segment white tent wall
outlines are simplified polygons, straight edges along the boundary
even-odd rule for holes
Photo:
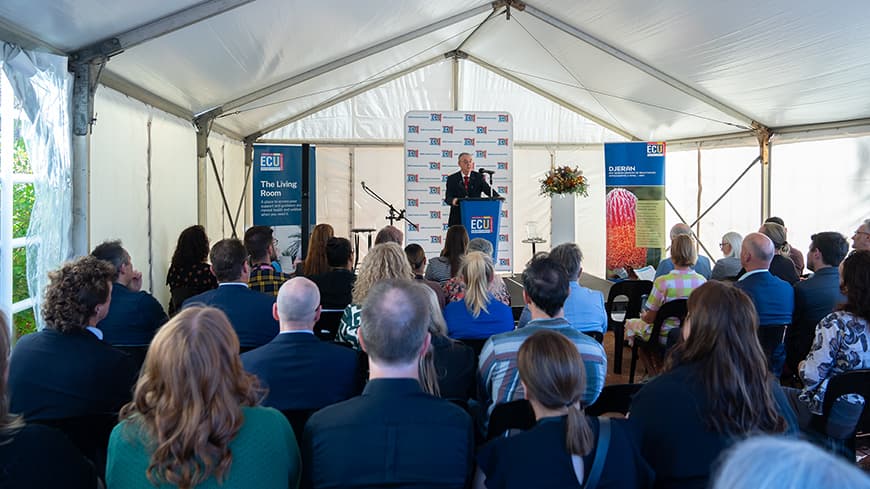
[[[335,236],[351,238],[351,209],[354,193],[361,189],[352,186],[351,161],[351,149],[347,147],[316,147],[316,172],[317,176],[316,193],[316,214],[318,223],[330,223],[334,229]]]

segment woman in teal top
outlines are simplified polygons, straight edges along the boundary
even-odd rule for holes
[[[298,487],[301,462],[296,440],[288,422],[280,412],[257,406],[262,395],[254,377],[244,372],[238,354],[239,342],[224,313],[213,307],[192,307],[182,311],[159,330],[150,347],[135,389],[133,401],[121,410],[121,423],[113,430],[109,444],[106,480],[108,489],[197,488],[233,489],[238,488],[281,489]]]

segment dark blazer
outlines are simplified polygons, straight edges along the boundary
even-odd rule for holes
[[[343,309],[352,302],[352,289],[356,279],[356,275],[352,271],[340,268],[334,268],[328,272],[311,276],[310,278],[317,286],[319,290],[321,298],[321,304],[324,309]]]
[[[771,274],[787,282],[791,285],[793,285],[798,282],[800,278],[796,271],[796,266],[792,260],[784,256],[777,253],[773,258],[770,265],[769,270]]]
[[[786,333],[786,346],[787,364],[795,369],[800,361],[806,357],[814,340],[816,326],[821,319],[832,312],[837,305],[846,302],[845,296],[841,293],[839,285],[839,272],[837,267],[828,267],[815,272],[809,279],[795,283],[794,290],[795,307],[792,322]]]
[[[104,413],[115,413],[132,398],[132,388],[139,374],[128,355],[111,347],[86,330],[63,333],[53,329],[45,329],[39,332],[26,335],[19,340],[15,347],[10,361],[8,387],[10,395],[10,411],[24,416],[27,421],[59,419]]]
[[[477,359],[473,349],[469,346],[440,335],[433,335],[431,342],[435,370],[438,377],[438,384],[441,398],[448,399],[459,399],[466,400],[475,396],[477,372]]]
[[[457,171],[449,176],[446,183],[446,190],[444,202],[450,207],[450,212],[448,224],[449,226],[462,224],[461,215],[461,211],[459,205],[453,206],[451,201],[455,198],[464,198],[468,197],[479,198],[484,194],[488,197],[490,190],[490,186],[483,178],[481,174],[476,172],[471,172],[469,176],[469,182],[468,191],[466,192],[461,171]],[[494,191],[492,196],[499,196]]]
[[[111,294],[111,302],[108,314],[97,326],[104,334],[103,341],[114,346],[142,346],[149,345],[158,328],[166,322],[168,318],[160,303],[150,294],[144,291],[135,292],[120,283],[114,283]]]
[[[270,390],[262,405],[280,410],[318,409],[347,399],[358,394],[357,377],[357,352],[353,349],[322,341],[309,332],[281,333],[267,344],[240,355],[245,369],[259,378],[263,386]]]
[[[278,334],[279,326],[272,314],[272,307],[276,300],[273,296],[250,290],[247,285],[237,284],[227,284],[187,299],[183,304],[182,309],[194,305],[203,305],[215,307],[222,310],[228,317],[239,339],[241,348],[255,348],[267,343]]]
[[[416,379],[374,379],[369,382],[361,396],[324,408],[313,415],[306,424],[301,445],[303,460],[303,488],[343,487],[352,488],[400,487],[405,488],[465,488],[473,471],[474,438],[471,417],[464,411],[450,402],[425,394]]]
[[[755,305],[759,318],[759,326],[791,324],[794,307],[794,293],[792,287],[786,282],[774,276],[768,270],[739,279],[734,285],[741,289],[749,295]]]

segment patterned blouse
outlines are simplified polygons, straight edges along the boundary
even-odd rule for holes
[[[179,310],[181,305],[187,298],[192,297],[206,291],[217,288],[218,284],[216,278],[212,273],[209,263],[202,262],[191,266],[176,267],[170,266],[167,276],[167,283],[170,287],[171,295],[169,307],[169,315],[172,316]]]
[[[822,407],[825,393],[829,380],[836,375],[847,371],[870,368],[870,322],[845,311],[837,311],[828,315],[821,320],[816,327],[815,339],[808,355],[799,368],[801,377],[805,386],[799,397],[801,401],[807,403],[814,414],[822,414]],[[849,403],[859,403],[860,399],[855,394],[849,394],[846,399]]]
[[[459,276],[450,279],[442,285],[446,300],[446,303],[461,301],[465,298],[466,285],[460,276]],[[491,294],[498,300],[506,305],[511,306],[511,299],[504,281],[500,276],[495,276],[488,289]]]
[[[672,271],[655,279],[652,290],[644,306],[644,310],[657,311],[667,302],[677,299],[688,298],[692,291],[707,282],[703,276],[691,269],[684,271],[673,269]],[[626,320],[625,333],[627,339],[638,336],[648,341],[653,326],[638,318]],[[660,341],[666,341],[668,331],[679,326],[679,322],[673,319],[666,319],[662,325]]]
[[[359,342],[358,335],[359,328],[361,324],[361,315],[362,307],[355,304],[350,304],[345,309],[341,319],[336,341],[350,344],[354,349],[359,350],[361,349]]]

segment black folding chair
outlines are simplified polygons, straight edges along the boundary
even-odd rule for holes
[[[509,436],[509,430],[527,430],[533,427],[536,423],[536,419],[530,403],[526,399],[522,399],[506,403],[497,404],[494,408],[490,416],[489,423],[489,428],[487,434],[487,441],[502,435]]]
[[[602,390],[595,403],[585,408],[585,414],[588,416],[600,416],[606,413],[616,412],[625,415],[629,412],[630,407],[633,396],[642,386],[642,384],[616,384],[605,386]]]
[[[821,415],[814,415],[811,421],[810,428],[823,436],[827,436],[827,426],[832,407],[838,397],[848,394],[857,394],[862,396],[865,402],[861,417],[850,435],[844,441],[847,454],[854,464],[855,456],[855,434],[870,432],[870,411],[866,408],[870,400],[870,369],[860,369],[842,373],[831,378],[825,391]]]
[[[324,341],[334,341],[337,335],[341,319],[344,311],[340,310],[322,309],[320,318],[314,327],[314,332],[317,337]]]
[[[281,410],[282,413],[291,425],[298,444],[301,444],[302,436],[305,425],[312,414],[318,410],[316,409],[299,409],[297,410],[289,409],[287,410]]]
[[[68,418],[33,420],[28,422],[49,426],[62,431],[79,450],[86,457],[92,462],[98,474],[104,474],[106,466],[108,443],[112,431],[118,421],[118,413],[101,413]]]
[[[655,321],[653,322],[652,329],[649,341],[644,341],[639,337],[634,337],[629,376],[629,383],[633,385],[634,381],[637,362],[639,354],[639,349],[643,348],[648,355],[652,358],[663,359],[666,348],[661,344],[660,339],[662,326],[665,320],[671,318],[676,318],[682,324],[687,314],[687,299],[676,299],[666,303],[657,311]]]
[[[606,305],[608,324],[608,330],[614,331],[614,373],[621,374],[624,339],[624,325],[626,320],[639,317],[643,301],[643,296],[650,293],[653,283],[645,280],[625,280],[611,286]],[[623,310],[618,311],[616,306],[624,304],[624,314],[618,319],[614,316]],[[624,300],[616,300],[621,296],[627,298]]]

